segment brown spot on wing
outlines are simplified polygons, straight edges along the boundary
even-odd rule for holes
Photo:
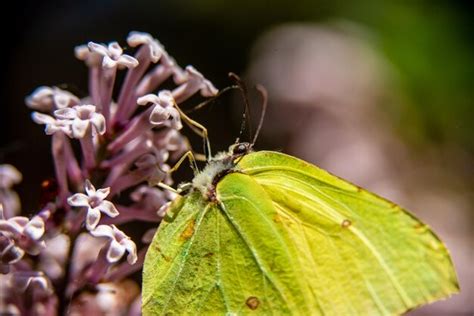
[[[185,229],[181,234],[180,237],[185,240],[186,240],[193,236],[194,232],[195,221],[193,220],[191,220],[188,224]]]
[[[246,301],[246,305],[252,310],[253,310],[257,309],[260,303],[257,297],[253,296],[250,296]]]
[[[282,220],[281,216],[277,213],[275,213],[273,217],[273,221],[276,223],[281,223],[282,221]]]
[[[348,219],[344,219],[341,224],[342,229],[343,228],[347,228],[351,226],[352,224],[352,222]]]
[[[156,244],[155,248],[158,253],[164,258],[164,260],[168,262],[171,261],[171,258],[167,256],[162,252],[160,247],[157,245]]]

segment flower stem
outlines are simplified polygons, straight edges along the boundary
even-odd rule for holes
[[[86,177],[89,171],[89,170],[93,169],[96,165],[95,148],[93,143],[93,139],[91,126],[90,125],[87,129],[86,133],[83,138],[80,139],[80,143],[84,160],[85,167],[87,171],[86,173]]]

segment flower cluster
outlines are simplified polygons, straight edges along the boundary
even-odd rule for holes
[[[106,44],[90,42],[75,48],[75,56],[89,67],[88,96],[77,96],[58,87],[39,87],[25,100],[32,113],[33,121],[44,126],[46,135],[51,135],[51,149],[55,173],[55,194],[42,204],[36,214],[30,218],[20,216],[20,200],[11,187],[21,181],[22,175],[11,165],[0,165],[0,283],[1,314],[33,314],[94,313],[113,314],[119,309],[122,314],[139,312],[139,287],[127,277],[141,269],[147,247],[151,240],[152,229],[143,231],[141,243],[136,243],[123,230],[123,224],[133,221],[149,222],[153,228],[162,218],[164,209],[174,195],[157,187],[159,183],[172,184],[169,165],[190,148],[188,142],[180,133],[183,117],[178,105],[198,93],[203,97],[215,96],[219,91],[192,66],[181,68],[158,41],[147,33],[131,32],[127,39],[128,46],[136,50],[133,56],[126,54],[117,41]],[[176,88],[169,90],[159,90],[160,85],[165,82],[174,82]],[[122,83],[116,82],[117,72],[127,70]]]

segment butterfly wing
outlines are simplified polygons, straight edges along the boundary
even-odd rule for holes
[[[287,247],[287,238],[281,234],[287,233],[275,222],[277,212],[263,188],[248,175],[233,173],[224,177],[217,186],[217,202],[206,202],[198,192],[185,197],[171,207],[166,218],[162,222],[147,253],[144,266],[143,279],[143,299],[142,306],[144,315],[240,315],[255,314],[259,315],[312,314],[318,310],[314,297],[308,293],[309,287],[298,269],[294,269],[297,252]]]
[[[277,212],[276,222],[279,230],[283,228],[288,249],[298,249],[297,262],[293,267],[310,286],[310,293],[316,297],[320,311],[329,315],[372,314],[398,314],[422,304],[428,303],[458,292],[458,283],[449,253],[444,245],[428,226],[400,207],[365,190],[353,185],[301,160],[280,153],[263,151],[249,154],[243,157],[238,164],[242,171],[262,186],[266,194],[270,197]]]

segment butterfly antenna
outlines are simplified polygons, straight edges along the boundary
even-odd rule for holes
[[[231,85],[231,86],[226,87],[221,90],[214,96],[204,101],[192,108],[188,110],[184,111],[187,114],[189,114],[197,111],[211,103],[216,101],[219,97],[230,90],[239,89],[239,86],[235,85]]]
[[[240,129],[238,139],[237,137],[235,144],[239,143],[243,133],[247,126],[247,128],[250,140],[252,136],[251,133],[252,127],[251,129],[250,112],[250,104],[248,96],[248,90],[244,82],[245,81],[242,81],[240,77],[234,73],[230,72],[229,77],[236,82],[238,88],[241,92],[244,100],[245,108],[244,112],[242,116],[242,121]]]
[[[253,147],[256,141],[261,130],[266,112],[268,101],[268,95],[267,91],[263,86],[259,84],[255,87],[260,94],[262,101],[262,109],[260,118],[258,126],[251,144],[251,147]]]

